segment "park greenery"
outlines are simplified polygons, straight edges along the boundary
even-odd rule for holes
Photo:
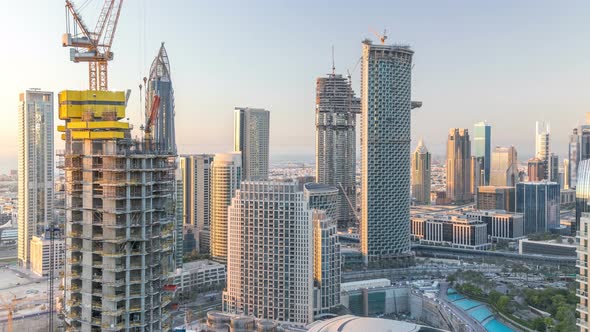
[[[496,282],[485,277],[484,273],[473,271],[458,271],[457,273],[449,275],[446,280],[460,293],[471,298],[487,303],[494,309],[520,324],[537,331],[567,332],[576,330],[576,307],[577,299],[574,286],[567,289],[552,288],[534,289],[526,288],[521,290],[510,286],[508,293],[504,294],[496,290]],[[529,306],[547,313],[547,316],[542,316],[526,321],[513,316],[516,310],[530,310]],[[524,266],[517,266],[516,273],[529,273],[528,269]]]

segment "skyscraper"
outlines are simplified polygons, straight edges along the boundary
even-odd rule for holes
[[[575,224],[572,225],[572,234],[575,234],[576,231],[581,231],[580,226],[580,219],[583,213],[590,213],[590,159],[580,161],[578,169],[578,179],[576,189],[576,207]]]
[[[269,124],[270,112],[263,109],[246,108],[236,107],[234,113],[234,152],[241,152],[242,164],[242,180],[264,180],[268,179],[269,163]]]
[[[336,224],[333,220],[328,217],[325,212],[316,210],[313,217],[314,261],[313,265],[315,302],[314,309],[315,314],[327,313],[340,304],[341,262],[340,256],[340,246]]]
[[[586,123],[585,125],[581,125],[579,130],[580,140],[580,149],[579,154],[580,158],[579,161],[590,159],[590,123]]]
[[[242,175],[242,168],[241,164],[242,158],[240,153],[235,152],[233,153],[219,153],[215,155],[211,169],[211,213],[210,236],[210,253],[213,260],[220,262],[226,262],[227,258],[228,242],[228,208],[235,193],[236,189],[240,189],[240,183]]]
[[[485,172],[484,157],[479,157],[471,156],[470,163],[470,193],[472,197],[476,198],[478,191],[478,187],[484,185],[485,179]]]
[[[151,126],[151,134],[154,144],[157,142],[156,150],[159,151],[176,154],[175,131],[175,124],[174,117],[175,113],[174,104],[174,91],[172,85],[169,59],[163,42],[158,53],[151,65],[148,80],[146,84],[146,120],[153,114],[156,115]],[[153,106],[158,106],[155,114],[153,108]],[[154,101],[159,97],[159,103]]]
[[[550,129],[549,122],[541,121],[536,121],[535,144],[535,156],[543,162],[545,167],[544,172],[543,179],[549,179],[549,168],[550,146]]]
[[[569,161],[568,168],[568,180],[570,188],[575,188],[577,180],[577,169],[580,159],[580,135],[578,135],[578,128],[574,128],[569,138],[568,151],[568,157]]]
[[[340,192],[336,187],[324,184],[312,183],[306,183],[303,187],[304,197],[308,204],[309,208],[314,210],[313,226],[314,232],[314,314],[320,314],[328,312],[340,303],[340,279],[341,275],[340,250],[335,218],[337,212],[338,202]]]
[[[449,131],[447,146],[447,156],[446,177],[447,181],[446,185],[448,198],[455,203],[464,203],[472,200],[470,179],[471,167],[471,144],[469,136],[468,129],[458,128],[454,128]]]
[[[532,158],[528,160],[527,167],[528,181],[533,182],[541,181],[544,179],[545,169],[545,163],[541,160],[538,158]]]
[[[576,243],[580,243],[577,250],[578,260],[576,260],[576,268],[578,269],[576,277],[577,284],[576,295],[579,301],[579,304],[577,304],[576,311],[580,313],[580,317],[575,321],[579,332],[588,332],[590,324],[590,309],[588,290],[589,292],[589,271],[588,267],[590,262],[590,252],[588,244],[590,237],[588,230],[590,227],[590,213],[585,212],[580,215],[580,231],[576,235]]]
[[[52,223],[54,218],[54,138],[53,115],[53,93],[49,92],[31,89],[19,94],[18,121],[18,212],[17,216],[18,234],[17,248],[18,265],[30,269],[31,255],[31,241],[34,236],[40,236],[44,233],[44,229]]]
[[[411,155],[410,149],[411,95],[411,75],[413,51],[407,46],[375,44],[366,39],[363,43],[361,67],[361,210],[361,250],[365,263],[383,263],[387,261],[398,261],[403,257],[410,257],[410,231],[409,227],[410,209],[410,185]]]
[[[431,156],[421,138],[418,145],[412,156],[412,194],[418,204],[429,204],[430,202],[431,169]]]
[[[560,226],[560,191],[559,184],[545,180],[538,182],[522,182],[516,184],[516,213],[524,213],[525,230],[525,234],[543,232],[547,232]]]
[[[176,212],[174,208],[176,156],[173,151],[162,152],[160,141],[153,140],[151,144],[132,140],[129,123],[119,121],[125,118],[126,92],[88,90],[84,91],[64,91],[59,94],[59,115],[66,123],[57,130],[64,131],[65,145],[64,168],[66,180],[66,260],[64,272],[64,311],[67,330],[86,331],[101,329],[166,331],[171,329],[171,305],[175,290],[174,281],[175,261],[174,257]]]
[[[551,153],[548,160],[549,170],[549,181],[554,182],[560,182],[559,179],[559,158],[556,154],[552,153]]]
[[[488,185],[490,180],[491,158],[491,126],[484,121],[484,122],[475,123],[474,128],[473,155],[478,158],[483,157],[484,159],[484,185]]]
[[[190,228],[192,234],[198,239],[200,252],[205,253],[209,252],[210,221],[211,219],[211,168],[214,159],[214,155],[204,154],[196,155],[182,155],[180,158],[180,165],[183,182],[183,192],[184,200],[183,204],[184,210],[184,218],[183,222],[185,233]]]
[[[571,178],[570,173],[571,171],[570,162],[568,159],[564,159],[563,161],[563,165],[564,169],[563,176],[564,183],[563,184],[563,189],[570,189],[571,187]]]
[[[313,319],[313,213],[305,200],[304,195],[295,182],[244,181],[229,206],[228,231],[229,245],[228,260],[227,286],[223,296],[223,309],[228,312],[249,315],[256,317],[305,324],[310,323]]]
[[[508,147],[496,147],[492,154],[490,185],[493,186],[514,186],[518,181],[518,167],[517,152],[514,146]]]
[[[333,73],[316,79],[316,182],[336,186],[340,191],[339,196],[336,220],[342,229],[356,221],[356,206],[356,116],[360,111],[360,99],[356,97],[348,79]]]

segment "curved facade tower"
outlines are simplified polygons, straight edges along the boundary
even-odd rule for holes
[[[413,51],[407,46],[373,44],[367,39],[363,43],[363,54],[361,64],[361,230],[361,249],[366,265],[399,266],[411,263],[410,230],[410,172],[411,168],[410,129],[412,103],[411,98],[411,75]]]
[[[146,83],[146,120],[150,117],[155,97],[159,96],[160,100],[158,109],[155,115],[154,121],[150,124],[154,149],[161,152],[176,154],[174,111],[174,93],[171,80],[169,59],[163,42],[158,53],[151,66],[148,80]]]

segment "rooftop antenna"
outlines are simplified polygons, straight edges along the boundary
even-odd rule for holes
[[[335,70],[334,55],[334,47],[332,44],[332,72],[333,76],[335,74]]]

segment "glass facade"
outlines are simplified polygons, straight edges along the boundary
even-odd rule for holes
[[[539,182],[525,182],[516,184],[516,213],[524,213],[525,234],[544,232],[548,232],[549,230],[560,226],[560,189],[558,183],[544,181]]]
[[[368,39],[363,44],[363,52],[361,64],[361,211],[361,250],[366,263],[383,263],[390,259],[392,263],[399,262],[399,258],[410,254],[410,186],[411,154],[410,150],[411,94],[411,75],[413,51],[407,46],[383,45],[372,44]]]
[[[39,90],[28,90],[20,94],[18,113],[18,209],[17,218],[18,232],[17,253],[19,266],[30,268],[31,252],[30,243],[34,236],[41,236],[46,228],[54,219],[54,158],[53,93]]]
[[[156,57],[153,61],[150,70],[149,79],[146,88],[146,120],[151,116],[152,108],[156,96],[160,96],[160,102],[151,129],[153,137],[153,143],[156,150],[168,153],[176,153],[174,111],[174,93],[170,73],[170,66],[168,56],[163,44],[162,44]]]
[[[473,153],[474,157],[484,157],[484,185],[488,185],[490,180],[491,154],[491,126],[484,122],[475,123],[474,130]]]
[[[578,168],[578,179],[576,189],[576,212],[575,225],[572,225],[572,233],[575,234],[575,232],[580,230],[579,226],[582,213],[590,212],[590,159],[580,161]]]

